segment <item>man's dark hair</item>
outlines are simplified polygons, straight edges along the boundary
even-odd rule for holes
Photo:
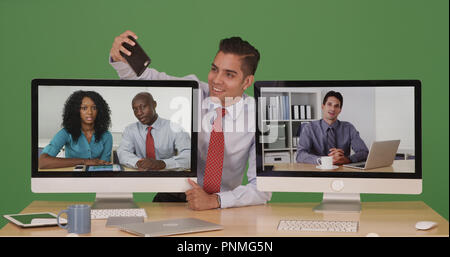
[[[219,52],[222,52],[226,54],[234,54],[242,57],[242,64],[241,69],[243,70],[244,76],[254,75],[256,71],[260,57],[259,51],[248,42],[243,40],[239,37],[233,37],[229,38],[221,39],[219,46]]]
[[[342,108],[343,104],[343,95],[342,97],[341,93],[334,91],[329,91],[325,96],[323,100],[323,105],[325,105],[327,101],[328,97],[336,97],[340,102],[340,108]]]
[[[81,124],[80,109],[83,97],[89,97],[95,104],[97,108],[97,115],[94,123],[95,137],[95,142],[99,142],[103,134],[107,131],[111,124],[111,120],[110,115],[111,112],[109,106],[99,93],[92,91],[84,91],[80,90],[71,94],[65,103],[62,117],[63,119],[62,126],[70,133],[75,143],[81,135]]]

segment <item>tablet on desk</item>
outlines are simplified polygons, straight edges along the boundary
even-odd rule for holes
[[[121,171],[123,170],[121,166],[122,165],[117,164],[113,164],[111,165],[105,165],[91,166],[87,166],[86,169],[87,172],[91,172],[106,171]]]
[[[3,215],[3,216],[11,222],[21,227],[25,227],[26,228],[31,227],[50,226],[54,226],[58,225],[56,220],[57,216],[54,214],[50,212],[42,212],[40,213],[17,214]],[[60,218],[60,224],[67,224],[67,220],[61,217]]]

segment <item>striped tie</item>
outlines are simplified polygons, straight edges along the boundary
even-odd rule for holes
[[[153,136],[151,134],[152,126],[149,126],[148,129],[146,141],[146,156],[147,158],[156,159],[155,154],[155,149]]]
[[[221,182],[223,165],[224,153],[224,134],[222,128],[222,119],[225,114],[226,109],[222,108],[216,108],[217,116],[214,121],[209,143],[207,156],[203,186],[204,191],[210,194],[220,192],[220,188]]]

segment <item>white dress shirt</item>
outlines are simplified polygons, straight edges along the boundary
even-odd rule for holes
[[[179,125],[168,120],[158,117],[152,125],[152,129],[150,132],[154,139],[155,153],[156,159],[164,161],[166,165],[165,169],[175,169],[179,168],[186,169],[190,168],[191,141],[188,133],[184,131]],[[137,168],[136,163],[141,159],[146,158],[146,139],[149,126],[141,123],[140,121],[127,126],[123,133],[121,142],[117,152],[120,163],[133,168]],[[177,151],[178,155],[174,155]]]
[[[256,187],[256,157],[255,134],[255,108],[253,98],[243,94],[240,101],[230,106],[226,107],[227,112],[223,119],[225,147],[221,188],[219,195],[221,200],[221,208],[263,204],[271,199],[271,193],[258,191]],[[189,75],[181,78],[170,76],[163,72],[159,72],[151,68],[147,68],[139,78],[129,66],[130,65],[120,62],[112,62],[110,57],[110,63],[117,72],[121,79],[140,80],[194,80],[198,82],[201,90],[201,112],[202,128],[198,134],[197,175],[198,185],[203,186],[203,182],[210,136],[210,127],[216,116],[215,108],[220,106],[209,99],[209,87],[207,83],[201,81],[194,75]],[[248,168],[247,172],[248,184],[242,185],[243,178],[248,163]]]

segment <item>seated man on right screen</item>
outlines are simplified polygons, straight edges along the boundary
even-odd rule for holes
[[[343,121],[337,119],[342,109],[343,101],[343,96],[338,92],[330,91],[324,96],[322,107],[322,119],[317,121],[313,121],[303,126],[297,148],[297,153],[296,162],[303,163],[317,164],[317,160],[322,156],[333,156],[333,165],[339,165],[356,162],[365,161],[369,151],[363,140],[360,138],[359,133],[351,123]],[[352,148],[355,154],[350,155]]]

